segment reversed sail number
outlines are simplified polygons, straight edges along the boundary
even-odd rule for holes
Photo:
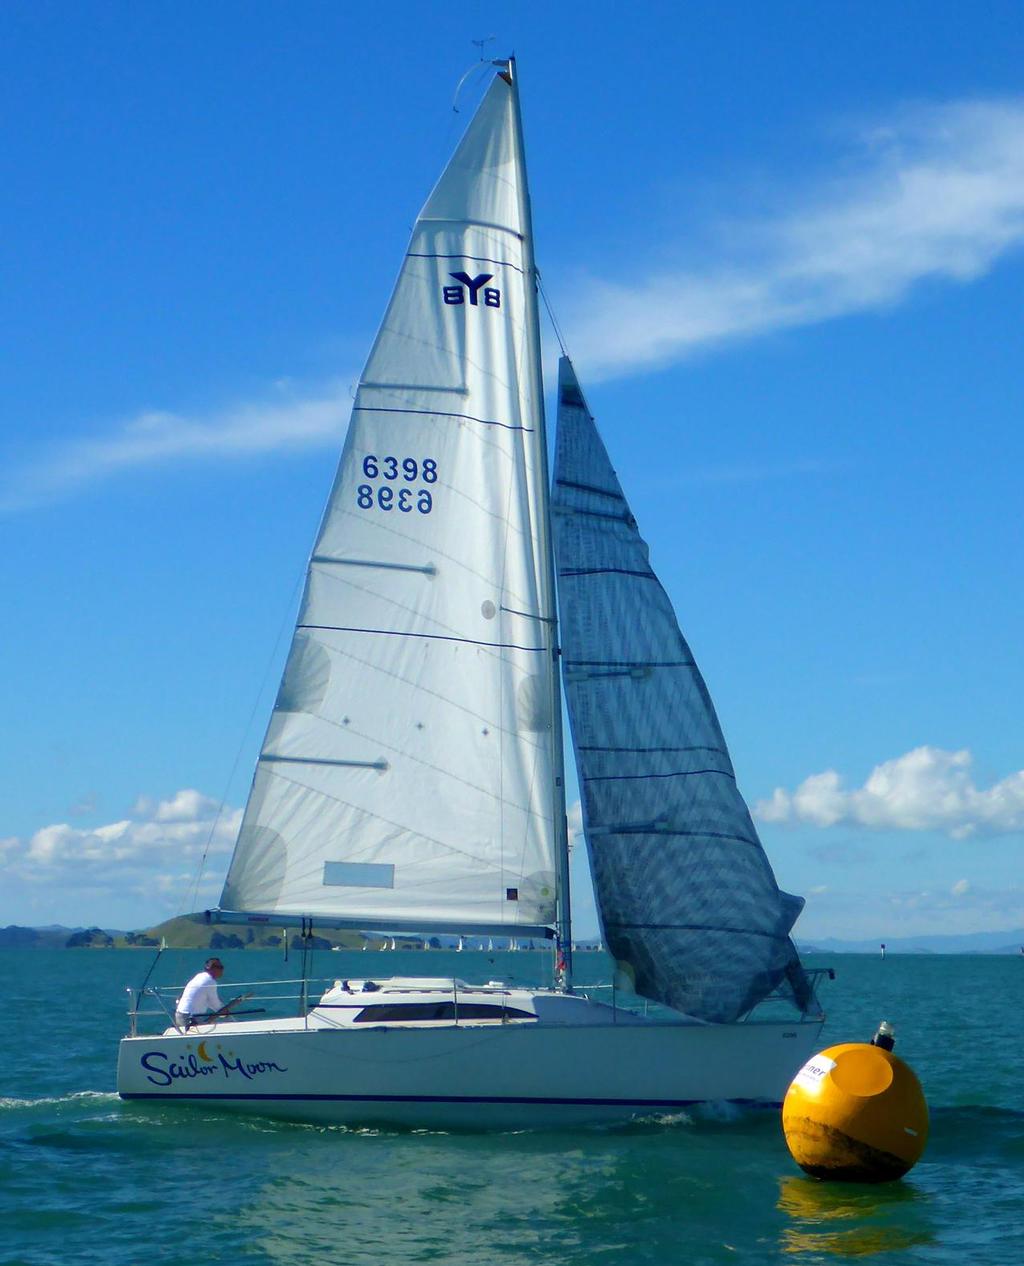
[[[363,474],[368,479],[389,481],[378,485],[362,484],[357,487],[357,506],[362,509],[378,508],[387,512],[397,509],[400,513],[409,513],[414,510],[428,515],[433,509],[433,497],[429,488],[413,488],[407,485],[420,481],[433,485],[437,480],[437,461],[431,457],[420,460],[410,457],[378,456],[370,454],[363,459]],[[398,486],[391,486],[397,481]]]

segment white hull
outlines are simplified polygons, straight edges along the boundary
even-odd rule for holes
[[[119,1052],[118,1091],[123,1099],[201,1103],[280,1118],[318,1122],[482,1129],[562,1126],[620,1120],[676,1112],[709,1100],[778,1105],[794,1075],[817,1047],[822,1023],[703,1025],[669,1023],[445,1025],[427,1029],[378,1027],[361,1031],[343,1028],[303,1027],[302,1020],[216,1026],[205,1034],[123,1038]]]
[[[620,927],[639,991],[674,1007],[675,1022],[654,1022],[567,992],[571,954],[555,953],[557,990],[446,980],[338,981],[304,1018],[224,1023],[121,1042],[117,1090],[127,1099],[190,1101],[313,1121],[491,1128],[574,1124],[672,1112],[706,1101],[777,1103],[820,1039],[820,1022],[705,1024],[695,1017],[745,1014],[777,979],[781,997],[797,994],[784,977],[796,954],[784,936],[799,906],[779,892],[739,795],[714,711],[641,538],[567,360],[560,375],[560,488],[557,520],[551,514],[533,247],[514,62],[500,65],[464,138],[418,218],[387,312],[360,381],[337,477],[315,542],[291,649],[214,922],[354,929],[382,936],[379,949],[396,949],[396,934],[440,932],[457,938],[457,952],[498,936],[512,953],[555,937],[555,949],[571,947],[560,675],[561,653],[578,751],[605,754],[582,772],[585,817],[588,845],[614,860],[597,866],[603,925]],[[560,639],[552,534],[557,523],[566,556],[562,622],[569,634]],[[615,580],[588,589],[593,575]]]

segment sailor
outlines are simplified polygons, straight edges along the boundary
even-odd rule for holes
[[[213,1018],[211,1014],[224,1011],[225,1007],[220,998],[217,989],[217,983],[223,974],[225,968],[219,958],[213,957],[206,960],[203,970],[198,973],[188,982],[176,1003],[175,1026],[185,1031],[201,1019]]]

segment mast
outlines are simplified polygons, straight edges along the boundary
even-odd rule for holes
[[[572,959],[571,906],[559,657],[559,640],[550,508],[550,484],[537,292],[538,284],[533,242],[532,212],[528,186],[516,60],[514,56],[495,65],[505,68],[512,89],[515,124],[515,138],[520,172],[519,197],[524,235],[523,247],[526,278],[526,325],[531,353],[530,368],[535,405],[540,478],[536,496],[538,510],[537,523],[542,564],[540,574],[543,617],[549,636],[551,657],[548,674],[555,783],[555,849],[557,860],[557,942],[564,968],[564,984],[567,991],[572,991]]]

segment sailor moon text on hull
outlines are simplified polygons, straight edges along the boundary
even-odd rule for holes
[[[534,257],[515,64],[502,61],[464,137],[418,217],[391,301],[361,378],[337,475],[313,549],[291,648],[214,922],[548,940],[554,979],[548,990],[422,978],[334,982],[290,1017],[268,1014],[143,1036],[136,1021],[121,1047],[117,1087],[124,1098],[197,1100],[310,1119],[482,1124],[571,1122],[665,1111],[703,1100],[778,1101],[817,1041],[823,1017],[789,934],[803,902],[779,890],[741,795],[712,704],[567,358],[560,363],[555,478],[549,479]],[[574,990],[560,697],[564,681],[604,943],[636,996],[660,1004],[658,1019]]]

